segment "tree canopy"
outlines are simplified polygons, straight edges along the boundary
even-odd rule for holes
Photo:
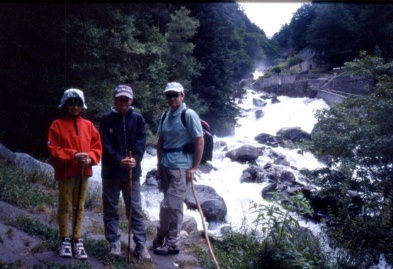
[[[209,120],[215,134],[227,134],[234,125],[237,109],[233,102],[234,83],[253,70],[254,61],[265,58],[264,47],[268,48],[266,36],[258,27],[251,23],[236,3],[208,3],[183,5],[168,3],[119,3],[115,4],[73,3],[52,4],[48,3],[5,3],[0,5],[0,63],[2,86],[0,102],[0,141],[13,149],[46,156],[46,135],[51,121],[58,116],[57,105],[64,90],[69,87],[79,87],[85,92],[88,108],[87,117],[97,123],[102,114],[112,106],[113,89],[117,84],[124,83],[131,85],[135,93],[134,106],[145,116],[151,140],[153,139],[160,116],[167,105],[162,93],[167,82],[176,80],[181,82],[186,89],[187,105]]]

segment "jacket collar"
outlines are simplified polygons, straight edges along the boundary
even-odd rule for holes
[[[111,112],[116,114],[120,115],[120,113],[117,109],[116,106],[112,106],[111,108]],[[133,105],[132,107],[131,105],[128,109],[127,113],[125,114],[127,115],[133,111],[134,109]]]

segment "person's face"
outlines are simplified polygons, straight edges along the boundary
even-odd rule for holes
[[[70,99],[66,104],[66,110],[69,116],[74,117],[76,117],[80,115],[82,111],[82,101],[78,99]]]
[[[184,93],[181,93],[173,91],[168,91],[170,92],[166,92],[165,95],[167,99],[168,105],[171,107],[172,111],[173,111],[180,107],[181,106],[184,99]]]
[[[133,99],[125,96],[120,96],[115,98],[115,105],[118,111],[122,114],[126,114],[126,113],[131,105],[133,101]]]

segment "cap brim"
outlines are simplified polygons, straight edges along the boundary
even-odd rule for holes
[[[165,91],[164,89],[164,93],[171,92],[183,93],[183,91],[178,89],[166,89]]]
[[[119,93],[115,95],[115,98],[120,97],[122,96],[127,97],[131,99],[133,99],[133,95],[127,93],[121,92],[123,93]]]

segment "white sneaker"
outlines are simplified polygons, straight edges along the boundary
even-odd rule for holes
[[[109,254],[111,255],[120,256],[121,254],[121,244],[120,240],[118,240],[112,243],[110,243],[110,250]]]
[[[58,252],[61,257],[71,258],[72,257],[71,244],[70,238],[66,237],[60,244]]]
[[[83,239],[78,239],[77,241],[73,243],[73,253],[75,258],[83,260],[88,258],[88,256],[85,250],[83,243]]]

